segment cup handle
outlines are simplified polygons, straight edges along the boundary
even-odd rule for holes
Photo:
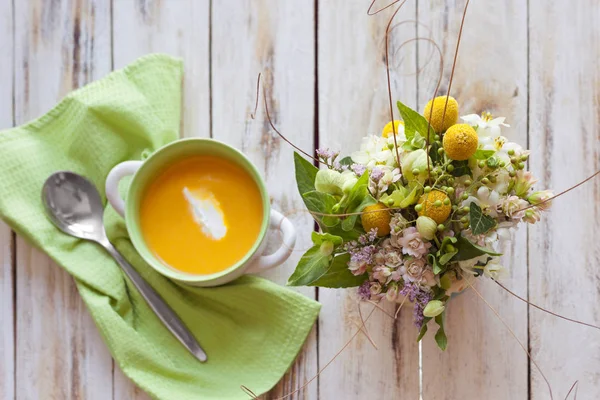
[[[245,272],[250,273],[258,273],[278,266],[287,260],[291,254],[295,244],[296,238],[296,231],[291,221],[278,211],[271,210],[270,215],[270,226],[273,228],[277,228],[281,231],[283,240],[281,247],[272,254],[262,256]]]
[[[134,174],[139,169],[143,162],[141,161],[125,161],[115,166],[109,173],[106,179],[105,186],[105,190],[108,202],[123,218],[125,213],[125,203],[119,192],[119,182],[125,177]]]

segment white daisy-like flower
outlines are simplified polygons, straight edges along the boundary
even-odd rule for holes
[[[394,154],[388,143],[388,139],[374,135],[370,135],[363,138],[359,151],[352,153],[351,157],[354,162],[360,164],[365,165],[370,169],[377,165],[384,165],[393,166],[395,159]]]
[[[460,118],[466,123],[474,127],[477,127],[477,133],[479,137],[488,137],[495,138],[501,136],[501,126],[507,127],[511,126],[504,123],[505,117],[492,118],[492,114],[486,112],[481,115],[473,114],[469,114]]]

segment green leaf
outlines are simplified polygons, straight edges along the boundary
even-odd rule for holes
[[[483,213],[481,208],[473,201],[470,205],[470,222],[471,230],[474,235],[477,235],[485,233],[496,226],[496,220],[489,216]]]
[[[464,175],[468,175],[472,177],[472,172],[468,165],[468,160],[463,160],[465,161],[453,161],[452,164],[454,166],[454,170],[450,173],[456,177],[460,177]]]
[[[392,206],[397,207],[400,205],[409,194],[409,189],[403,186],[400,186],[396,189],[389,195],[387,193],[380,197],[381,202],[389,206],[388,200],[390,199],[394,200]]]
[[[350,255],[346,253],[337,256],[333,259],[327,272],[318,279],[310,284],[310,286],[315,286],[331,288],[344,288],[360,286],[363,282],[369,278],[367,274],[356,276],[352,274],[347,265],[350,260]]]
[[[494,252],[490,250],[480,246],[474,244],[467,239],[459,235],[456,245],[458,252],[454,257],[454,261],[462,261],[472,259],[480,256],[486,254],[493,256],[501,256],[502,254]]]
[[[434,165],[442,164],[443,162],[443,156],[438,153],[438,150],[441,146],[436,143],[437,142],[432,142],[430,146],[429,155]]]
[[[439,328],[435,336],[435,340],[439,348],[444,351],[447,347],[448,340],[447,339],[444,329],[444,313],[441,314],[435,317],[435,321],[439,326]]]
[[[454,252],[449,252],[444,254],[440,256],[438,261],[440,265],[444,266],[445,265],[459,252],[457,251],[452,251]]]
[[[295,173],[297,185],[300,195],[303,195],[308,192],[315,190],[314,184],[318,168],[311,163],[306,160],[300,155],[295,151],[294,156]]]
[[[478,160],[485,160],[494,155],[496,151],[492,150],[488,150],[478,149],[474,154],[472,157]]]
[[[402,149],[411,152],[409,151],[413,151],[417,149],[417,147],[413,146],[411,141],[407,141],[402,145]]]
[[[438,258],[438,261],[441,266],[445,266],[457,253],[457,249],[452,246],[448,246],[454,244],[458,241],[456,237],[446,236],[442,241],[436,254]]]
[[[446,290],[450,288],[452,284],[452,276],[456,277],[455,272],[451,271],[441,276],[440,281],[440,287],[445,290]]]
[[[314,190],[303,194],[302,196],[305,204],[309,211],[326,214],[332,214],[333,206],[337,204],[337,199],[333,196],[329,194],[320,192]],[[314,219],[321,225],[331,227],[339,224],[340,219],[338,217],[328,216],[313,215]]]
[[[339,160],[340,165],[344,166],[349,166],[353,164],[355,164],[350,156],[347,156]]]
[[[308,250],[301,258],[298,263],[295,270],[288,280],[287,285],[290,286],[306,286],[317,280],[327,273],[330,263],[331,255],[321,251],[321,245],[315,245]]]
[[[311,236],[312,240],[315,245],[321,245],[323,242],[328,241],[334,244],[335,247],[339,246],[343,244],[343,240],[340,236],[334,235],[328,233],[324,233],[312,232]]]
[[[337,236],[341,237],[346,242],[358,239],[359,236],[365,233],[363,229],[359,225],[355,225],[353,229],[346,231],[342,229],[341,224],[339,224],[333,227],[329,227],[321,226],[321,229],[325,232]]]
[[[416,131],[424,138],[428,137],[427,136],[428,126],[428,121],[420,114],[414,110],[399,101],[398,100],[397,105],[405,124],[405,135],[408,141],[412,140]],[[430,128],[432,132],[434,128]]]
[[[421,341],[428,329],[427,325],[428,323],[431,319],[430,317],[425,317],[419,334],[417,338],[417,342]]]
[[[454,244],[456,243],[458,239],[456,237],[450,236],[445,236],[442,241],[441,245],[440,246],[440,250],[444,250],[445,246],[449,244]]]
[[[429,253],[427,256],[427,259],[429,262],[433,267],[433,273],[437,275],[438,274],[442,273],[445,269],[439,262],[437,258],[434,254]]]
[[[366,171],[358,180],[349,193],[345,208],[345,213],[360,213],[365,207],[378,203],[370,194],[368,190],[368,172]],[[349,231],[353,229],[359,215],[350,215],[342,221],[342,229],[345,231]]]
[[[368,190],[369,174],[366,170],[361,177],[357,181],[348,194],[344,207],[349,208],[354,208],[358,206],[363,200],[365,196],[369,194]]]
[[[398,204],[398,207],[402,208],[406,208],[413,204],[415,204],[418,200],[420,193],[420,186],[416,185],[412,188],[412,189],[410,193]]]

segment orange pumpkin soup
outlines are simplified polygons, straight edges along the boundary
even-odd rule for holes
[[[213,156],[195,156],[184,159],[169,166],[148,186],[143,194],[140,209],[140,223],[143,237],[151,251],[165,264],[175,269],[192,274],[210,274],[224,270],[238,262],[248,253],[255,243],[259,235],[263,219],[263,210],[260,190],[251,175],[240,166],[231,161]]]

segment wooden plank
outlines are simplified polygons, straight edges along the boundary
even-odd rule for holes
[[[15,325],[14,314],[14,276],[13,253],[13,237],[11,231],[4,223],[0,222],[0,357],[0,400],[14,400],[14,373],[15,369],[14,346],[14,329]],[[13,39],[13,10],[11,2],[1,2],[0,7],[0,58],[5,59],[5,64],[0,70],[0,86],[7,88],[0,93],[0,130],[13,126],[13,91],[12,87],[14,70],[12,61]]]
[[[197,136],[208,137],[210,133],[209,34],[209,0],[184,0],[163,2],[148,0],[139,1],[127,0],[113,1],[113,5],[114,68],[121,68],[141,56],[155,52],[166,53],[183,59],[185,68],[183,89],[184,93],[183,103],[184,107],[181,126],[183,135],[188,137]],[[115,364],[114,383],[114,399],[141,400],[150,397],[134,385]]]
[[[109,354],[79,296],[71,277],[42,253],[18,237],[16,257],[16,308],[17,312],[16,373],[16,398],[31,399],[45,398],[68,399],[105,399],[112,395],[112,363]],[[44,113],[72,89],[106,74],[110,69],[110,12],[108,2],[74,1],[43,1],[15,2],[15,105],[16,123],[21,124]]]
[[[262,173],[270,192],[272,206],[290,217],[298,232],[298,240],[292,257],[283,266],[263,274],[267,278],[284,285],[301,255],[309,246],[309,237],[313,227],[312,218],[304,211],[304,206],[295,186],[292,149],[271,130],[261,106],[256,120],[249,119],[255,104],[257,74],[262,71],[269,98],[270,112],[275,124],[293,143],[310,152],[313,148],[314,120],[314,56],[314,16],[313,3],[297,1],[258,0],[245,2],[212,2],[212,104],[213,138],[226,142],[242,150],[255,164]],[[316,343],[316,330],[313,330],[302,352],[288,373],[270,395],[276,398],[292,391],[317,374]],[[317,399],[317,381],[290,398],[294,399]],[[315,288],[300,288],[300,292],[310,297],[315,297]],[[269,240],[276,245],[280,245],[276,235],[270,231]]]
[[[538,187],[551,188],[558,192],[569,187],[600,169],[600,78],[597,61],[600,57],[600,5],[594,0],[573,2],[561,1],[545,3],[531,2],[529,13],[530,57],[530,136],[531,148],[536,149],[531,158],[531,168],[540,179]],[[597,270],[600,263],[600,243],[595,239],[596,223],[600,218],[600,178],[595,179],[554,202],[552,210],[541,222],[530,228],[529,241],[530,250],[529,293],[532,302],[564,315],[599,325],[600,316],[598,312],[600,277]],[[532,354],[553,386],[554,398],[564,398],[573,382],[579,381],[578,399],[600,398],[600,352],[598,331],[554,318],[531,308],[530,315],[530,342]],[[549,399],[547,387],[540,373],[531,365],[531,399]]]
[[[183,105],[182,134],[187,137],[208,137],[210,133],[209,34],[210,25],[209,12],[209,0],[189,0],[167,1],[145,0],[140,1],[128,0],[114,1],[113,10],[113,44],[114,68],[122,68],[137,58],[150,53],[165,53],[183,59],[184,63]]]
[[[332,148],[348,154],[359,149],[361,138],[369,134],[380,134],[383,127],[390,119],[386,81],[384,35],[386,26],[393,10],[389,9],[373,17],[367,17],[367,1],[338,1],[319,2],[318,23],[319,146]],[[376,309],[367,324],[368,330],[378,349],[374,348],[364,335],[360,334],[320,377],[319,394],[321,399],[343,398],[348,399],[372,398],[385,399],[419,399],[419,389],[417,332],[413,325],[411,307],[407,306],[400,314],[398,322]],[[344,345],[356,331],[360,320],[357,310],[356,289],[336,290],[319,289],[319,299],[322,304],[319,329],[319,366],[324,366]],[[404,47],[402,52],[395,54],[399,45],[414,36],[415,28],[414,22],[394,28],[390,43],[391,52],[393,101],[400,99],[408,105],[416,106],[416,42]],[[416,12],[414,2],[407,2],[395,21],[414,20]],[[393,304],[383,304],[388,313],[394,314]],[[363,309],[365,318],[372,306],[367,304]]]
[[[437,347],[431,331],[423,340],[423,399],[430,399],[526,399],[528,395],[528,361],[526,355],[510,333],[473,290],[469,290],[450,301],[447,317],[446,330],[449,341],[448,349],[442,353]],[[467,14],[451,93],[459,102],[461,115],[487,111],[496,116],[505,116],[511,127],[502,131],[508,139],[526,145],[527,139],[527,9],[520,0],[497,2],[471,2]],[[433,38],[441,47],[445,61],[444,72],[440,94],[446,94],[465,0],[445,0],[430,2],[419,2],[418,21],[429,27]],[[511,297],[484,276],[477,283],[477,289],[497,310],[523,343],[527,344],[527,306]],[[504,250],[503,264],[511,275],[503,280],[504,284],[523,296],[527,295],[527,266],[526,226],[513,234],[513,244]],[[426,67],[426,62],[433,48],[424,41],[419,43],[420,67],[425,67],[419,77],[419,104],[420,110],[433,95],[439,72],[437,56]],[[422,36],[428,36],[429,32],[421,26],[418,33]]]
[[[15,398],[14,385],[15,362],[14,351],[14,330],[15,326],[14,313],[14,300],[13,302],[14,290],[13,251],[13,237],[11,231],[5,224],[0,223],[0,325],[2,328],[0,344],[0,399],[7,400]]]

